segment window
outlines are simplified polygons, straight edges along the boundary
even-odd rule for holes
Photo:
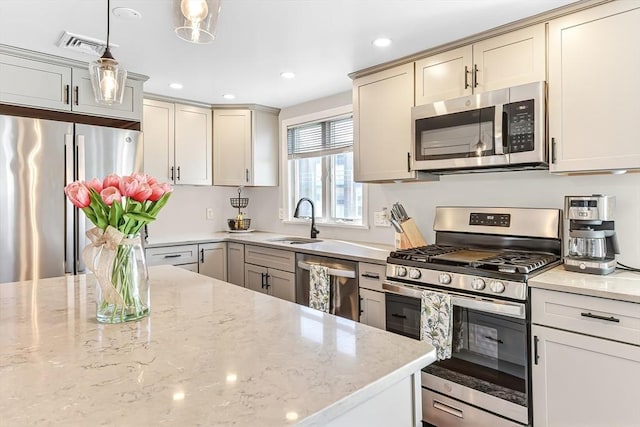
[[[287,129],[288,172],[288,196],[291,216],[298,200],[304,196],[314,201],[316,219],[318,222],[363,225],[363,185],[353,181],[353,121],[350,115],[330,119],[323,121],[290,126]],[[311,210],[308,202],[300,206],[300,216],[311,216]]]

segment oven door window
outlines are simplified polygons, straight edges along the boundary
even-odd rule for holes
[[[495,145],[495,106],[468,111],[453,113],[416,120],[415,127],[416,152],[415,154],[416,160],[437,160],[488,156],[496,154]]]
[[[451,359],[439,361],[425,368],[424,371],[434,375],[523,406],[527,407],[527,356],[526,325],[525,321],[454,306],[454,319],[452,355]]]

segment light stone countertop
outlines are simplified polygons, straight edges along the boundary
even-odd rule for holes
[[[116,325],[97,324],[95,320],[94,279],[91,274],[4,284],[0,287],[0,425],[13,426],[65,425],[74,426],[102,425],[139,426],[173,425],[242,426],[322,425],[434,361],[436,352],[428,344],[384,331],[170,266],[150,267],[152,311],[150,316],[139,321]]]
[[[313,254],[357,261],[369,262],[379,264],[385,264],[390,252],[396,249],[391,245],[386,245],[373,243],[355,242],[332,239],[317,238],[317,242],[304,244],[295,244],[272,241],[284,237],[293,237],[308,238],[308,236],[297,236],[258,231],[246,233],[216,232],[192,233],[158,237],[149,236],[148,248],[186,244],[229,241],[246,244],[251,244],[288,250],[296,252]]]
[[[629,302],[640,303],[640,273],[620,270],[618,270],[608,275],[597,275],[567,271],[562,265],[536,276],[528,281],[528,285],[532,288],[538,288],[612,299]]]

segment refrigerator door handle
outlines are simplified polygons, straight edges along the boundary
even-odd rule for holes
[[[74,223],[75,208],[71,202],[65,197],[65,273],[74,273],[75,248]],[[65,186],[74,181],[74,153],[73,134],[64,134],[65,156]]]
[[[85,272],[85,267],[80,256],[81,250],[80,246],[83,241],[86,234],[86,222],[84,216],[81,214],[79,209],[75,209],[75,219],[77,226],[77,234],[74,238],[77,257],[76,261],[76,273],[81,273]],[[76,148],[77,180],[86,181],[85,171],[86,173],[85,161],[86,157],[85,150],[85,136],[77,133],[76,138]]]

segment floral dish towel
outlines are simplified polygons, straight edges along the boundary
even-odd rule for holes
[[[328,271],[328,267],[314,264],[310,264],[310,272],[309,307],[328,313],[330,309],[330,281]]]
[[[447,359],[451,357],[452,347],[452,340],[453,316],[451,299],[449,295],[443,293],[424,290],[421,297],[421,339],[431,343],[435,347],[438,360]]]

